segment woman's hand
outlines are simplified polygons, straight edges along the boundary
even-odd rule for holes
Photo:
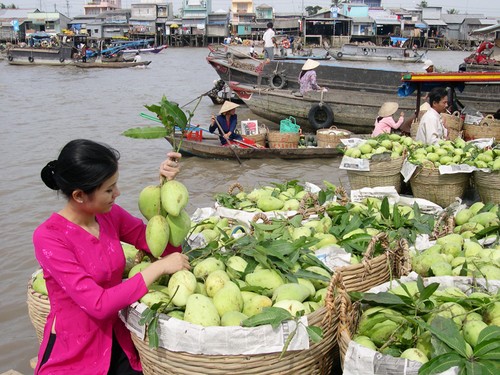
[[[161,163],[160,168],[160,174],[168,180],[173,180],[177,175],[180,171],[180,166],[178,160],[183,156],[179,153],[175,152],[169,152],[167,155],[167,159]]]
[[[404,117],[404,112],[403,111],[400,113],[400,117]]]
[[[211,121],[212,126],[215,122],[215,117],[212,113],[211,120]]]
[[[184,254],[175,252],[175,253],[170,254],[163,258],[157,261],[162,264],[163,268],[163,274],[172,274],[176,272],[184,269],[189,270],[191,269],[189,262],[188,256]]]

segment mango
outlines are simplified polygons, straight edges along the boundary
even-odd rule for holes
[[[296,316],[297,313],[301,311],[305,312],[306,309],[304,305],[300,302],[296,300],[279,300],[281,301],[275,303],[272,307],[277,307],[282,308],[288,311],[289,311],[292,316]]]
[[[130,271],[129,270],[128,278],[131,278],[140,272],[151,264],[150,262],[145,262],[143,261],[132,267]]]
[[[284,280],[279,273],[273,270],[267,269],[263,269],[261,270],[252,272],[246,275],[245,280],[250,286],[256,286],[264,288],[269,289],[271,294],[272,294],[277,287],[284,284]]]
[[[190,271],[186,270],[181,270],[173,274],[170,279],[168,285],[168,290],[169,294],[172,298],[172,302],[177,306],[185,306],[187,302],[188,297],[193,294],[197,286],[197,281],[195,276]]]
[[[391,320],[387,320],[376,324],[369,332],[370,332],[369,336],[374,343],[377,347],[382,346],[397,329],[399,325]]]
[[[209,297],[214,297],[217,292],[224,287],[225,284],[231,280],[224,270],[215,270],[207,276],[205,283],[206,292]]]
[[[219,291],[217,291],[213,297],[213,302],[218,312],[221,317],[227,312],[232,311],[236,311],[241,312],[243,308],[243,299],[240,290],[236,284],[228,280],[224,285]]]
[[[153,290],[145,294],[139,301],[143,303],[149,307],[157,303],[168,303],[170,299],[170,297],[162,292]]]
[[[402,358],[423,363],[429,362],[428,361],[428,359],[426,355],[420,350],[416,348],[409,348],[404,351],[401,354],[400,358]]]
[[[157,258],[162,255],[169,241],[170,234],[170,230],[169,225],[166,218],[160,215],[154,215],[149,221],[146,228],[146,241],[148,245],[150,251],[153,256]]]
[[[198,294],[191,294],[187,300],[185,310],[184,316],[184,320],[188,322],[206,327],[211,326],[220,326],[220,318],[216,308],[212,301],[209,297]]]
[[[485,311],[484,314],[485,322],[491,324],[500,326],[500,302],[494,302],[493,304],[488,306]]]
[[[479,257],[481,252],[483,251],[483,247],[478,243],[474,241],[468,240],[469,241],[465,241],[463,246],[464,254],[466,258],[473,257]]]
[[[270,197],[273,191],[272,190],[261,188],[263,189],[255,189],[248,194],[247,197],[250,201],[257,202],[259,199],[267,197]]]
[[[272,300],[274,303],[278,302],[282,300],[294,300],[302,302],[309,297],[310,293],[309,289],[305,286],[298,283],[289,283],[278,286],[274,291],[272,296]]]
[[[300,206],[300,201],[294,198],[292,198],[285,201],[284,200],[284,204],[282,208],[285,211],[295,211],[299,210]]]
[[[241,276],[244,272],[248,264],[246,260],[239,256],[232,256],[227,259],[226,264],[226,268],[227,272],[231,279],[237,279],[241,277]]]
[[[303,304],[305,308],[305,314],[307,315],[317,310],[321,307],[319,303],[312,301],[304,301]]]
[[[48,293],[45,280],[42,272],[41,272],[36,275],[36,276],[32,283],[32,287],[34,291],[39,293],[43,295],[48,295]]]
[[[432,349],[433,349],[431,342],[432,335],[430,331],[425,331],[418,337],[416,345],[416,348],[423,352],[426,356],[428,358],[430,358],[432,353]]]
[[[328,288],[324,287],[326,288],[318,289],[316,292],[313,298],[311,298],[321,306],[324,306],[325,304],[325,300]]]
[[[483,212],[478,214],[477,214],[470,219],[469,222],[481,224],[482,226],[486,228],[490,226],[498,224],[499,220],[497,214],[496,214],[492,212]]]
[[[461,246],[462,245],[464,241],[463,237],[458,234],[454,233],[451,233],[447,235],[439,238],[436,240],[436,244],[441,245],[443,246],[444,244],[452,242],[453,243],[455,243]]]
[[[205,289],[205,284],[201,282],[197,282],[197,287],[196,285],[195,292],[193,293],[201,294],[207,296],[206,287]]]
[[[242,291],[241,294],[244,302],[243,307],[242,313],[250,317],[257,314],[261,312],[264,307],[268,307],[272,306],[272,301],[269,297],[257,294],[258,293]]]
[[[278,210],[282,209],[284,205],[283,201],[277,198],[270,196],[266,196],[268,197],[263,197],[258,199],[257,202],[257,207],[263,211],[266,212]]]
[[[161,187],[160,195],[161,197],[161,205],[168,215],[174,216],[178,216],[181,212],[187,205],[189,198],[189,194],[187,188],[180,182],[176,180],[169,180],[164,183]]]
[[[173,318],[181,320],[184,320],[184,311],[178,310],[171,310],[173,311],[169,311],[166,315],[167,315]]]
[[[313,297],[316,292],[316,290],[313,284],[310,280],[302,278],[298,278],[297,281],[299,284],[305,286],[309,291],[309,297]]]
[[[452,274],[452,268],[450,264],[444,261],[440,261],[431,265],[431,270],[434,276],[451,276]]]
[[[365,347],[373,350],[377,350],[377,348],[376,346],[370,338],[366,336],[360,335],[361,336],[356,336],[353,341]]]
[[[247,319],[249,317],[248,316],[238,311],[228,311],[221,317],[220,324],[222,326],[241,326],[242,321]]]
[[[225,266],[223,262],[218,259],[214,257],[211,257],[204,259],[197,264],[193,269],[193,273],[197,279],[205,280],[209,274],[216,270],[225,270]]]
[[[456,214],[455,219],[456,225],[462,225],[469,221],[470,219],[474,214],[471,210],[466,208],[460,211]]]
[[[160,192],[160,186],[156,185],[150,185],[142,189],[139,195],[138,204],[139,209],[142,215],[149,221],[153,216],[160,214],[161,205]]]
[[[188,213],[184,210],[181,210],[179,214],[175,216],[168,215],[166,219],[169,227],[170,234],[169,239],[169,243],[173,246],[177,247],[181,245],[185,239],[189,232],[191,228],[191,220]]]
[[[467,321],[467,322],[463,324],[462,329],[463,336],[466,342],[470,344],[473,347],[477,344],[478,338],[481,331],[488,326],[487,324],[482,321],[476,321],[472,320],[474,321]]]
[[[326,277],[328,280],[310,279],[316,290],[318,290],[327,287],[329,284],[331,276],[331,273],[325,269],[321,267],[317,266],[310,266],[306,268],[306,271],[309,271],[322,276]]]
[[[476,202],[469,207],[469,208],[472,212],[475,215],[486,205],[482,202]]]
[[[480,267],[479,270],[482,276],[483,275],[486,279],[491,280],[500,280],[500,268],[495,266],[491,264],[487,264]]]

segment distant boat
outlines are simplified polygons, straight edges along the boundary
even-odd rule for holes
[[[364,61],[368,62],[373,61],[403,62],[408,63],[414,63],[421,62],[425,56],[425,52],[419,54],[410,48],[396,47],[388,47],[373,45],[366,45],[344,44],[339,51],[333,54],[337,60],[360,61]]]
[[[125,49],[121,51],[125,54],[134,53],[140,52],[138,53],[155,53],[155,54],[159,53],[168,47],[167,45],[163,45],[158,47],[145,48],[133,49],[134,48],[129,49]]]
[[[72,64],[80,68],[99,68],[116,69],[120,68],[141,67],[145,67],[149,65],[152,61],[131,62],[125,61],[119,62],[114,62],[76,62]]]

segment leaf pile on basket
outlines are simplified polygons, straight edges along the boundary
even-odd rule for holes
[[[413,274],[408,277],[376,287],[365,293],[349,293],[352,299],[340,312],[339,335],[339,344],[343,365],[344,374],[348,375],[361,373],[370,374],[386,372],[390,369],[395,373],[440,374],[453,367],[457,367],[460,374],[496,374],[500,368],[500,282],[478,279],[459,277],[453,279],[436,277],[425,279]]]

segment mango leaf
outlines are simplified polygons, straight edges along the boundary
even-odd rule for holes
[[[483,341],[487,341],[496,340],[500,341],[500,327],[495,325],[492,325],[487,327],[481,331],[478,337],[478,344],[482,343]]]
[[[480,367],[482,371],[482,375],[498,375],[500,372],[500,361],[496,360],[481,360],[477,361],[477,363]]]
[[[460,354],[464,359],[467,355],[466,352],[466,348],[465,341],[463,337],[460,333],[456,325],[452,319],[446,318],[439,316],[435,316],[430,325],[420,320],[413,320],[418,324],[425,329],[429,330],[432,334],[442,341],[451,348]]]
[[[300,269],[295,273],[295,276],[302,278],[318,280],[322,281],[326,281],[326,282],[330,281],[330,278],[327,277],[311,271]]]
[[[309,337],[312,342],[317,343],[321,341],[323,337],[323,332],[321,328],[316,326],[306,326],[306,329]]]
[[[158,348],[159,343],[159,339],[157,331],[158,321],[158,315],[156,315],[153,320],[149,323],[148,328],[149,347],[154,349]]]
[[[439,283],[432,283],[420,291],[420,293],[419,300],[424,301],[422,300],[426,300],[431,296],[432,296],[439,286]],[[421,280],[420,276],[419,275],[418,279]]]
[[[381,204],[380,211],[382,217],[386,219],[390,218],[390,209],[389,202],[387,197],[384,197]]]
[[[381,292],[379,293],[363,293],[362,301],[367,302],[375,302],[376,304],[387,305],[403,305],[404,302],[401,296],[386,292]]]
[[[254,327],[262,325],[271,324],[275,330],[283,321],[288,320],[293,318],[289,311],[281,308],[271,307],[264,307],[262,312],[246,319],[242,321],[242,327]]]
[[[447,353],[453,352],[453,351],[450,347],[440,340],[435,336],[431,336],[432,351],[433,357],[434,357]]]
[[[418,373],[420,375],[431,375],[440,373],[445,371],[452,367],[457,366],[461,368],[465,367],[466,359],[461,356],[457,353],[451,352],[453,353],[449,353],[437,356],[421,366]]]
[[[158,126],[154,127],[142,127],[132,128],[125,131],[121,134],[131,138],[142,139],[152,139],[163,138],[168,135],[167,130],[163,127]]]
[[[476,345],[474,348],[474,357],[479,359],[494,360],[500,360],[500,340],[495,339],[488,341],[484,341],[480,344]]]
[[[394,204],[393,209],[393,222],[394,228],[399,228],[403,226],[405,222],[403,218],[402,217],[397,204]]]

